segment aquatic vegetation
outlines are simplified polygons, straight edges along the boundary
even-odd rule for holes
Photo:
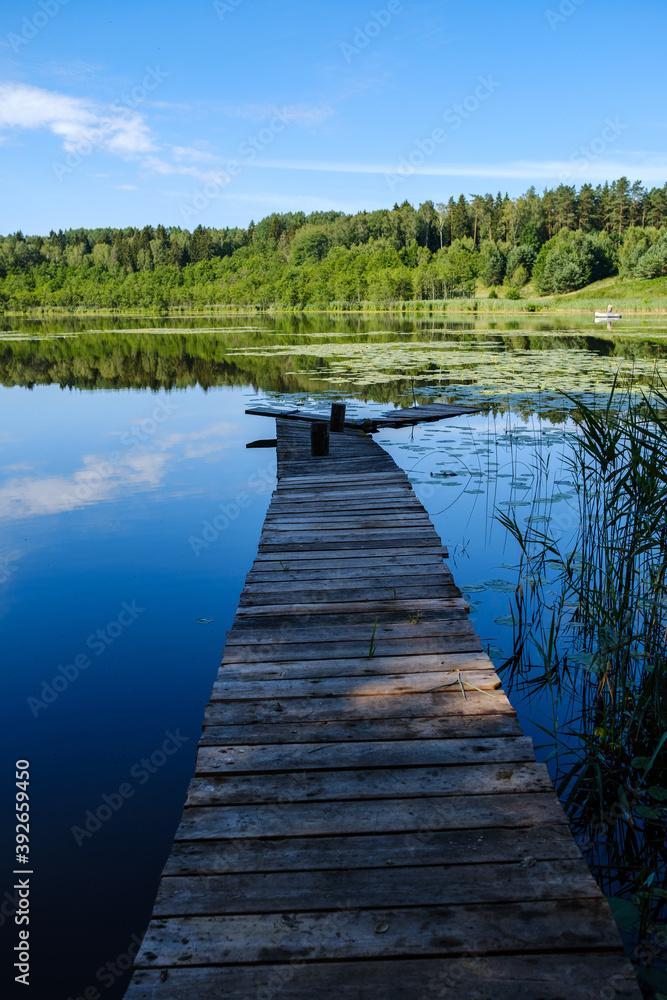
[[[510,605],[515,648],[501,671],[507,684],[536,696],[546,696],[552,707],[552,725],[542,726],[553,749],[558,791],[596,878],[612,901],[620,926],[633,945],[646,984],[665,992],[667,977],[660,955],[665,946],[664,923],[667,912],[667,519],[667,394],[662,384],[639,396],[613,388],[604,406],[596,408],[577,402],[578,433],[574,438],[570,463],[578,510],[577,525],[567,544],[531,519],[525,528],[511,512],[496,515],[519,544],[523,558]]]

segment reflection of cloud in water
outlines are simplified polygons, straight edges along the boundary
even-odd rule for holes
[[[189,459],[196,458],[200,458],[219,453],[225,449],[227,445],[220,443],[211,442],[198,445],[187,443],[184,452],[184,457]]]
[[[100,455],[90,454],[82,457],[82,467],[70,476],[58,475],[39,478],[35,476],[14,477],[0,486],[0,518],[13,520],[36,515],[56,514],[112,499],[127,491],[145,491],[157,488],[161,483],[168,463],[176,456],[167,452],[182,446],[182,458],[195,459],[210,456],[228,447],[235,431],[239,430],[238,425],[225,422],[216,422],[201,430],[188,433],[173,433],[152,441],[158,452],[139,447],[137,439],[131,439],[128,451]],[[23,464],[5,467],[7,471],[30,471],[30,467]],[[215,441],[208,438],[227,439]]]
[[[42,478],[14,478],[0,487],[0,518],[15,519],[37,515],[60,513],[112,498],[130,487],[139,490],[155,489],[161,481],[170,456],[146,452],[139,452],[122,456],[120,461],[113,466],[105,456],[88,455],[83,457],[83,468],[75,472],[71,477],[53,476]]]
[[[228,446],[233,436],[233,432],[239,430],[238,425],[222,421],[211,425],[199,431],[187,433],[174,433],[164,437],[158,444],[163,449],[171,448],[179,444],[202,440],[214,436],[228,439],[226,443],[222,442],[215,445],[215,450],[220,450],[224,447]],[[198,457],[198,452],[193,450],[192,454],[188,454],[186,449],[186,457]],[[207,454],[206,451],[200,454]]]

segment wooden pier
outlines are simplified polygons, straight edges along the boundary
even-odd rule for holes
[[[606,902],[574,842],[544,765],[538,763],[467,616],[467,607],[444,561],[442,544],[405,475],[373,440],[354,430],[331,435],[329,456],[312,459],[307,421],[277,419],[278,481],[209,702],[193,780],[126,999],[131,1000],[593,1000],[639,1000],[639,989]]]

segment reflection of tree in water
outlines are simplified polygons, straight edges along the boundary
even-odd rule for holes
[[[0,342],[0,382],[5,385],[31,386],[53,384],[80,389],[167,389],[249,385],[269,393],[338,394],[381,403],[412,402],[413,386],[419,400],[445,399],[453,401],[483,403],[497,413],[507,411],[510,400],[515,411],[527,416],[538,410],[546,417],[562,421],[565,412],[554,395],[569,377],[572,391],[584,391],[616,374],[615,359],[638,358],[634,373],[636,380],[648,380],[652,359],[662,357],[666,348],[660,340],[589,336],[559,329],[557,321],[529,320],[518,329],[516,320],[495,323],[493,331],[479,323],[405,319],[400,316],[314,316],[282,315],[258,319],[255,325],[245,317],[206,318],[206,329],[198,329],[192,318],[166,319],[147,330],[145,318],[133,317],[113,318],[92,318],[102,329],[89,332],[91,318],[50,318],[40,322],[30,319],[11,321],[11,336]]]

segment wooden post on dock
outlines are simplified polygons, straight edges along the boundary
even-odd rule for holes
[[[343,403],[338,403],[334,402],[331,406],[330,429],[332,432],[343,433],[345,428],[345,421],[346,405]]]
[[[311,424],[311,456],[327,456],[329,453],[329,424],[324,421],[313,421]]]

